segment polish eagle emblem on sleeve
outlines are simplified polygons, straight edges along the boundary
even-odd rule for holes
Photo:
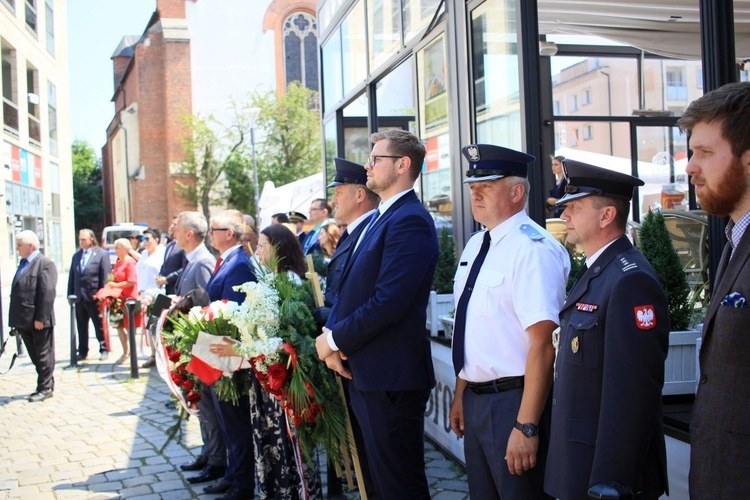
[[[646,330],[653,329],[656,325],[656,319],[654,307],[653,305],[642,305],[634,308],[635,319],[636,321],[636,325],[639,329]]]

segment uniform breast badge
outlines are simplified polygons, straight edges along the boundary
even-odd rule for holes
[[[576,354],[578,352],[579,348],[579,337],[577,336],[573,338],[571,342],[571,349],[574,354]]]
[[[594,312],[598,309],[598,305],[582,303],[583,302],[579,302],[575,304],[578,311],[590,312]]]

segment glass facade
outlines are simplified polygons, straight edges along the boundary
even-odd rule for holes
[[[322,47],[323,79],[324,112],[334,109],[334,105],[340,101],[343,97],[343,84],[341,35],[339,30],[336,30],[333,35]]]
[[[440,0],[403,0],[403,19],[404,27],[403,29],[405,42],[407,42],[427,27],[430,22],[436,15],[436,10],[440,4]]]
[[[343,61],[343,93],[347,94],[367,78],[366,31],[364,1],[360,0],[350,12],[341,24],[342,55]]]
[[[375,68],[384,62],[397,51],[401,44],[401,9],[400,0],[367,0],[367,7],[369,52],[370,67]]]

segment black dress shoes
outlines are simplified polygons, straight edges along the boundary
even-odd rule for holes
[[[192,462],[184,465],[180,465],[180,469],[184,471],[199,471],[203,469],[207,465],[208,459],[205,455],[200,455]]]
[[[227,481],[222,480],[217,483],[213,485],[205,487],[203,491],[208,494],[219,494],[228,492],[232,488],[232,484]]]
[[[40,402],[52,397],[53,393],[52,389],[47,389],[31,394],[28,399],[29,402]]]
[[[254,499],[254,491],[247,489],[238,489],[234,488],[222,496],[217,498],[216,500],[250,500]]]
[[[186,479],[191,484],[196,484],[211,481],[217,479],[223,478],[226,471],[226,467],[222,466],[215,466],[209,465],[203,469],[199,475],[192,477]]]

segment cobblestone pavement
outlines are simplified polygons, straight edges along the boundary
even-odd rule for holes
[[[131,379],[129,365],[119,366],[113,363],[122,353],[116,335],[111,338],[113,351],[108,361],[98,362],[94,338],[90,339],[90,357],[76,368],[69,368],[69,310],[65,296],[67,277],[61,273],[56,304],[56,385],[54,397],[40,403],[29,403],[26,398],[35,388],[36,373],[28,357],[20,357],[11,371],[0,378],[0,498],[45,499],[166,499],[215,498],[202,492],[203,484],[193,487],[184,479],[196,473],[182,473],[177,466],[191,461],[198,452],[201,442],[197,420],[192,418],[181,425],[178,438],[167,443],[167,430],[177,422],[175,410],[164,405],[170,401],[168,390],[155,371],[140,369],[141,378]],[[425,447],[428,479],[434,499],[466,499],[468,490],[464,469],[427,442]],[[16,350],[11,338],[6,354],[0,360],[0,372],[6,370],[11,356]],[[7,311],[9,288],[3,286],[3,308]],[[358,499],[359,494],[350,492],[347,498]],[[145,360],[145,354],[140,352],[139,364]]]

